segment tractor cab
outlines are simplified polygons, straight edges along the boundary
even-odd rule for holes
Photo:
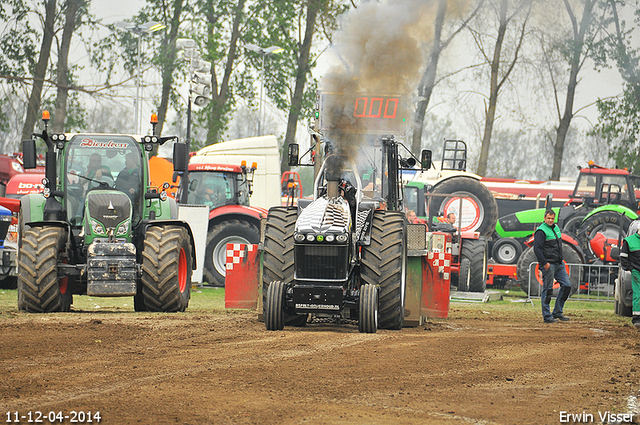
[[[117,191],[116,197],[119,207],[114,206],[109,214],[117,221],[116,215],[129,216],[131,210],[132,223],[128,223],[135,226],[141,219],[140,208],[144,192],[142,175],[144,155],[134,137],[123,135],[75,135],[70,138],[64,153],[65,157],[62,165],[61,184],[66,195],[63,200],[69,222],[75,227],[81,227],[84,216],[91,217],[101,213],[93,210],[94,201],[106,193]]]
[[[249,206],[252,188],[253,176],[256,166],[247,167],[243,160],[243,165],[194,163],[189,165],[189,183],[187,200],[188,204],[206,205],[211,209],[227,205],[238,205]]]
[[[591,165],[590,167],[581,170],[577,180],[570,204],[576,204],[583,203],[592,209],[602,205],[616,204],[626,206],[635,211],[639,210],[638,203],[637,194],[640,194],[640,177],[636,176],[630,175],[628,171],[621,169],[609,169]]]

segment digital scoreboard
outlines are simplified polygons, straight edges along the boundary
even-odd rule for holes
[[[321,131],[340,131],[350,133],[403,133],[408,119],[408,112],[405,97],[401,95],[372,95],[360,93],[353,94],[335,93],[327,93],[319,92],[317,100],[319,126]]]

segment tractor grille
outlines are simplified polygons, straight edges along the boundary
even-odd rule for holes
[[[107,228],[114,228],[120,223],[130,216],[131,206],[131,202],[128,196],[122,193],[116,193],[110,192],[106,193],[102,193],[98,191],[88,193],[88,207],[90,217],[100,222]]]
[[[338,280],[342,281],[347,280],[349,259],[348,256],[348,245],[322,245],[296,244],[294,248],[295,254],[296,279]]]

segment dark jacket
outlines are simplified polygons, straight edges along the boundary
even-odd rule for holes
[[[124,192],[129,196],[133,198],[137,197],[138,192],[140,187],[140,172],[139,168],[131,169],[126,169],[126,168],[120,172],[116,180],[115,184],[115,188]],[[129,189],[135,189],[135,194],[130,193]]]
[[[538,227],[534,235],[534,252],[538,260],[539,266],[542,267],[547,263],[556,264],[561,264],[563,260],[561,236],[561,232],[558,226],[554,224],[552,228],[545,223],[542,223],[542,225]]]
[[[621,250],[620,257],[620,264],[623,269],[630,271],[634,269],[640,271],[640,235],[635,233],[624,239]]]

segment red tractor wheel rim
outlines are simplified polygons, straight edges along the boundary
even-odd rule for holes
[[[66,294],[68,287],[68,276],[58,280],[59,290],[62,295]],[[68,262],[68,260],[64,259],[62,263],[67,264]]]
[[[179,289],[182,294],[186,288],[187,276],[187,262],[185,250],[181,248],[179,258],[178,271]]]

